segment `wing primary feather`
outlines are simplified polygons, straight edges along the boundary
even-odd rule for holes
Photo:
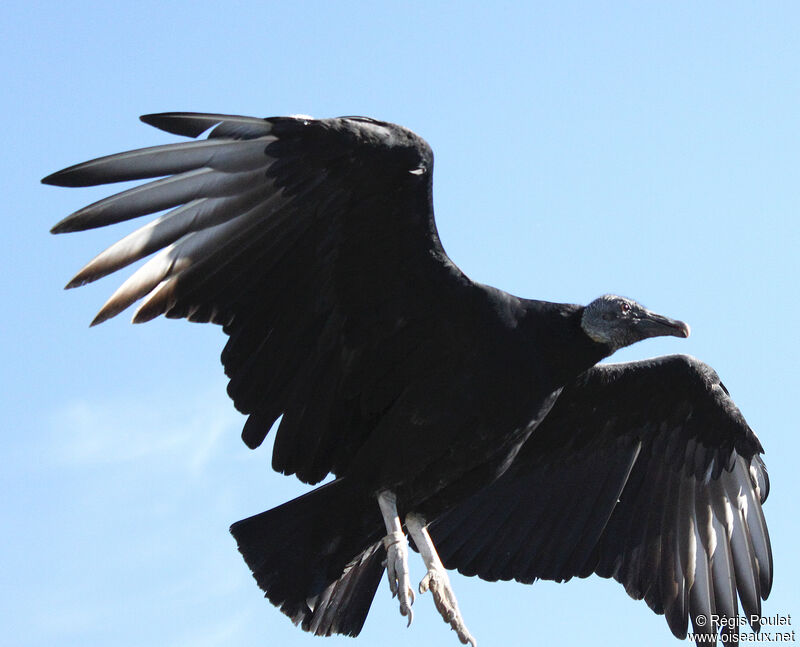
[[[760,617],[760,594],[755,561],[744,512],[741,507],[745,504],[742,498],[736,472],[727,472],[723,477],[723,485],[730,503],[732,518],[730,540],[736,581],[740,599],[745,612],[748,617],[755,615]]]
[[[694,582],[689,592],[689,613],[695,635],[706,633],[708,637],[706,644],[714,644],[718,629],[711,620],[716,614],[713,586],[709,571],[709,563],[706,555],[700,550],[697,561]],[[701,624],[696,621],[701,616],[705,619]]]
[[[746,502],[742,510],[748,529],[759,580],[760,597],[765,600],[768,596],[772,585],[773,559],[768,531],[761,504],[758,496],[750,486],[752,479],[744,458],[739,457],[737,469],[738,469],[742,492]]]
[[[191,265],[194,258],[202,258],[209,249],[219,247],[221,241],[225,241],[239,230],[244,229],[256,218],[261,215],[260,209],[255,209],[235,219],[185,236],[163,250],[139,269],[115,291],[96,316],[91,325],[96,325],[118,314],[139,299],[159,287],[142,305],[134,317],[134,322],[138,323],[146,319],[139,314],[151,302],[156,302],[158,295],[168,284],[162,282]]]
[[[720,519],[714,516],[712,521],[714,532],[716,538],[715,547],[711,555],[711,566],[716,608],[719,615],[731,618],[738,616],[738,605],[734,569],[727,532]]]
[[[51,231],[55,233],[63,233],[81,231],[117,223],[170,208],[204,197],[230,196],[246,190],[259,180],[262,172],[260,169],[236,173],[223,172],[204,167],[150,182],[127,190],[96,202],[75,212],[58,223]]]
[[[262,158],[266,160],[265,146],[276,139],[270,137],[255,141],[207,140],[196,142],[183,142],[143,148],[101,157],[66,168],[41,179],[44,184],[68,187],[82,187],[145,179],[177,174],[204,167],[231,172],[245,170],[259,164]],[[58,229],[60,222],[53,233],[63,233],[68,230]]]
[[[199,198],[177,208],[150,222],[121,239],[99,254],[76,274],[65,287],[72,288],[81,286],[108,275],[174,242],[186,234],[220,224],[237,217],[257,205],[268,194],[262,186],[241,195],[212,198]]]
[[[712,569],[710,556],[715,549],[715,540],[710,505],[707,499],[707,490],[699,481],[694,489],[694,541],[696,548],[694,582],[690,590],[690,617],[694,632],[699,633],[705,632],[715,636],[718,628],[709,620],[717,613]],[[697,618],[702,615],[708,622],[702,625],[697,624]],[[696,472],[696,477],[700,478],[700,472]]]
[[[678,521],[678,537],[680,549],[680,560],[686,587],[690,590],[694,581],[698,549],[696,541],[697,534],[695,504],[695,478],[684,476],[681,480],[680,487]]]
[[[189,259],[180,259],[175,251],[180,242],[166,248],[140,268],[124,282],[117,289],[105,303],[92,321],[90,326],[95,326],[117,315],[133,303],[153,290],[177,268],[188,265]]]
[[[169,133],[183,136],[196,137],[215,125],[224,123],[248,126],[254,130],[262,128],[264,136],[271,131],[271,122],[266,119],[235,115],[208,113],[178,112],[167,112],[143,115],[139,118],[142,122]]]
[[[769,494],[770,486],[768,472],[762,458],[758,455],[754,455],[751,461],[751,468],[755,473],[754,477],[757,485],[757,489],[762,505],[767,499]]]

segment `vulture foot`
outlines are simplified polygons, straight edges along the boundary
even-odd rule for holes
[[[461,615],[456,598],[446,571],[439,558],[434,545],[427,530],[424,518],[415,514],[409,514],[406,518],[406,523],[408,530],[425,562],[428,572],[419,585],[419,590],[422,595],[429,589],[433,597],[436,608],[445,620],[457,634],[461,642],[476,647],[477,643],[468,630]]]
[[[387,558],[386,563],[389,586],[393,596],[398,596],[401,615],[408,618],[408,626],[410,626],[413,619],[413,612],[411,608],[415,598],[414,592],[411,584],[408,563],[408,543],[402,532],[393,532],[385,537],[383,541],[387,551]]]
[[[449,623],[463,644],[469,644],[476,647],[476,641],[469,632],[460,613],[455,595],[449,581],[448,575],[444,569],[432,568],[428,572],[419,585],[419,591],[424,594],[428,589],[432,593],[435,605],[445,621]]]
[[[410,626],[413,619],[413,612],[411,608],[415,598],[411,584],[408,563],[408,544],[397,512],[395,495],[389,491],[383,491],[378,496],[378,501],[388,534],[384,537],[383,541],[387,554],[386,564],[389,586],[393,596],[398,596],[401,615],[408,618],[407,626]]]

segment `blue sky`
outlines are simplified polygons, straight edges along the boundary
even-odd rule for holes
[[[217,328],[164,320],[130,327],[127,314],[92,330],[87,323],[120,280],[111,278],[73,292],[60,289],[80,266],[129,227],[55,237],[46,232],[62,216],[108,193],[105,189],[65,190],[39,185],[41,176],[90,157],[175,140],[138,122],[139,114],[170,110],[327,116],[362,114],[404,124],[428,139],[436,152],[435,203],[440,233],[448,253],[472,278],[527,297],[584,303],[605,292],[622,293],[692,325],[692,338],[650,340],[616,355],[619,360],[677,352],[691,353],[715,367],[765,446],[773,488],[765,509],[775,553],[775,586],[763,611],[800,616],[797,500],[798,278],[800,155],[800,10],[795,3],[705,2],[400,3],[298,2],[55,3],[6,1],[0,9],[3,137],[2,340],[0,512],[5,530],[0,536],[0,620],[7,643],[20,646],[155,645],[347,645],[458,644],[425,595],[417,599],[413,627],[406,629],[384,582],[360,639],[315,639],[300,631],[261,597],[226,530],[231,522],[281,503],[307,489],[293,479],[270,472],[268,446],[251,453],[238,438],[243,419],[228,400],[218,356],[225,339]],[[454,576],[454,584],[467,624],[482,645],[579,644],[677,645],[665,622],[611,581],[593,578],[564,585],[494,583]],[[414,580],[425,574],[418,559],[411,560]]]

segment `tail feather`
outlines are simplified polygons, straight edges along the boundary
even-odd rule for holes
[[[308,601],[312,613],[302,618],[302,628],[316,635],[342,634],[356,637],[362,629],[384,570],[385,551],[381,542],[376,542],[349,564],[340,578],[328,586],[322,594]]]
[[[380,541],[382,525],[377,503],[351,488],[342,478],[273,509],[235,523],[230,529],[244,558],[259,586],[271,602],[305,630],[320,635],[339,633],[356,636],[362,628],[381,577],[385,552]]]

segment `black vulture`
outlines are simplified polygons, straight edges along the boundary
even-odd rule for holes
[[[249,448],[259,447],[278,418],[272,461],[274,469],[313,484],[333,473],[333,481],[279,507],[235,523],[230,530],[265,596],[308,632],[358,635],[385,567],[402,614],[412,619],[406,530],[429,570],[419,589],[432,591],[436,606],[464,643],[474,642],[462,618],[444,567],[490,579],[567,579],[592,573],[614,577],[668,620],[675,635],[685,635],[688,621],[709,610],[735,616],[738,594],[746,611],[758,612],[772,582],[771,550],[761,510],[768,488],[759,443],[711,369],[690,357],[676,356],[623,365],[595,365],[620,348],[652,336],[689,336],[687,324],[652,313],[631,299],[607,294],[584,306],[524,299],[470,280],[447,258],[437,233],[432,210],[432,151],[421,138],[403,127],[359,116],[317,120],[303,116],[267,118],[195,113],[166,113],[141,117],[144,122],[171,133],[195,137],[211,129],[206,140],[151,147],[96,159],[47,176],[44,183],[75,187],[160,177],[85,207],[56,224],[53,233],[80,231],[170,209],[91,260],[66,286],[78,287],[161,250],[122,284],[91,323],[101,323],[142,298],[135,323],[161,316],[220,324],[229,338],[221,356],[234,405],[248,417],[241,436]]]

